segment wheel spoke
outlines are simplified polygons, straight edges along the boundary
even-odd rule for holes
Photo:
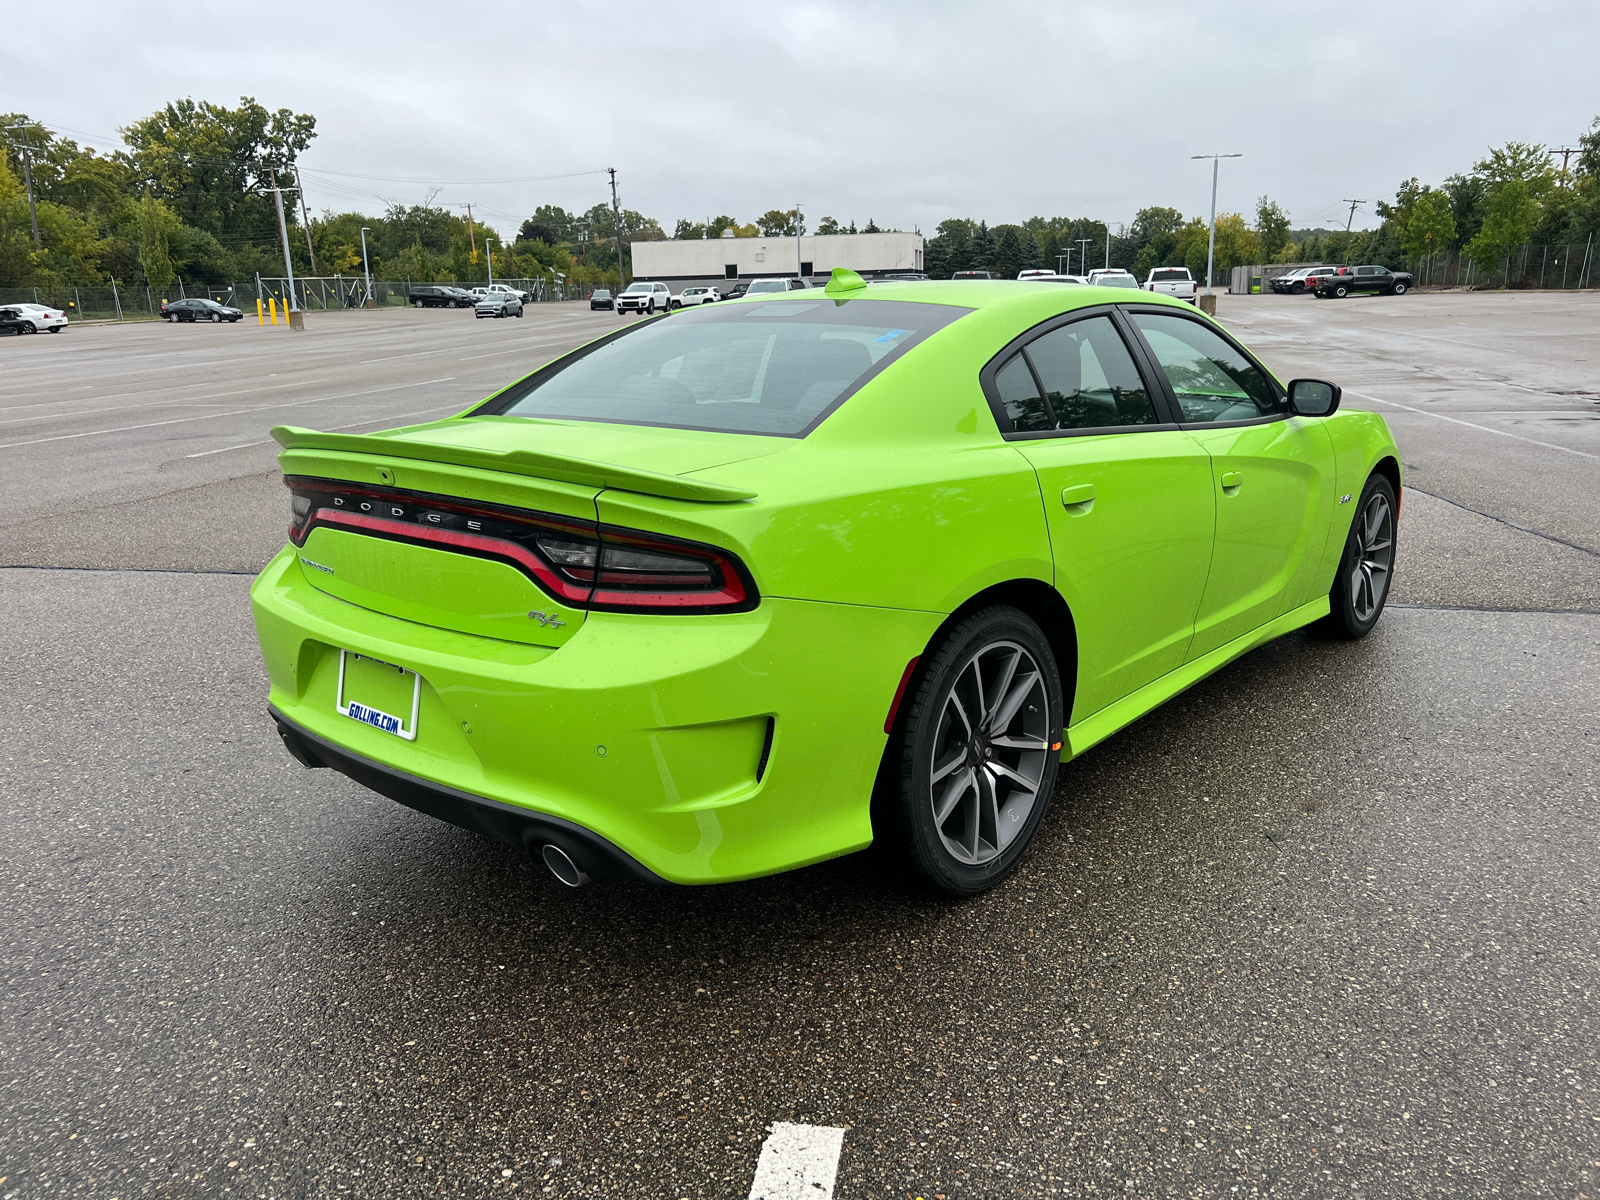
[[[929,782],[936,784],[948,775],[965,761],[966,753],[965,747],[961,746],[954,751],[941,763],[936,763]]]
[[[980,773],[977,778],[978,811],[976,815],[978,819],[974,821],[974,858],[977,858],[979,844],[983,841],[987,841],[988,845],[997,849],[999,845],[999,816],[997,795],[991,779]],[[988,836],[982,837],[986,831]]]
[[[1389,549],[1392,543],[1387,539],[1380,541],[1376,541],[1366,546],[1364,551],[1368,555],[1372,555],[1380,552]]]
[[[991,738],[991,745],[999,748],[1029,751],[1048,751],[1051,745],[1048,741],[1017,735],[999,735]]]
[[[992,735],[1002,734],[1010,724],[1017,711],[1038,682],[1038,676],[1030,671],[997,705],[992,718],[988,723],[988,729]]]
[[[960,800],[975,784],[975,773],[969,768],[947,786],[935,806],[934,815],[935,825],[942,827]]]
[[[984,699],[983,723],[987,726],[993,728],[994,718],[1007,696],[1018,665],[1021,659],[1021,651],[1013,648],[1011,657],[1001,677],[997,681],[994,691],[996,698],[995,703],[992,707],[987,704],[987,698]]]
[[[998,776],[1002,776],[1020,785],[1031,793],[1037,789],[1037,781],[1029,779],[1012,768],[998,761],[991,761],[985,764],[989,771]]]
[[[972,721],[968,717],[957,693],[953,688],[949,700],[949,704],[954,710],[964,726],[966,739],[970,739],[973,731]]]

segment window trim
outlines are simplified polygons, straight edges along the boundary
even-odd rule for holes
[[[1118,319],[1121,305],[1103,304],[1074,310],[1047,318],[1012,339],[987,361],[979,371],[979,383],[1004,441],[1033,441],[1064,438],[1178,430],[1181,426],[1173,419],[1177,411],[1168,399],[1163,376],[1153,378],[1149,362],[1144,355],[1142,342],[1132,343],[1123,322]],[[995,381],[999,370],[1030,343],[1058,329],[1079,321],[1101,316],[1109,316],[1143,383],[1159,421],[1149,424],[1027,431],[1010,428],[1011,420],[1000,397]],[[1023,360],[1047,406],[1049,397],[1030,358],[1025,355]]]
[[[1218,324],[1193,314],[1167,306],[1143,304],[1118,306],[1131,335],[1135,339],[1146,362],[1155,375],[1169,411],[1179,418],[1174,427],[1186,431],[1246,427],[1287,420],[1291,415],[1288,408],[1287,393],[1275,376],[1247,349]],[[1280,411],[1274,414],[1231,421],[1191,422],[1180,419],[1182,411],[1156,356],[1132,316],[1140,313],[1167,316],[1191,322],[1214,333],[1262,373],[1277,400]]]

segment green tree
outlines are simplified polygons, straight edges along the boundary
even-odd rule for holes
[[[996,244],[992,231],[988,228],[986,220],[981,220],[972,235],[970,250],[971,269],[996,271]]]
[[[816,232],[819,235],[837,235],[845,233],[845,227],[832,216],[823,216],[817,227]]]
[[[1260,239],[1247,225],[1242,215],[1237,213],[1218,213],[1216,221],[1213,283],[1222,280],[1234,266],[1255,264],[1261,261]],[[1192,231],[1185,249],[1185,265],[1198,280],[1204,281],[1209,243],[1209,227],[1197,219],[1184,232]]]
[[[1404,223],[1398,233],[1407,262],[1415,263],[1452,244],[1456,237],[1455,219],[1448,196],[1430,188],[1424,188],[1412,201]]]
[[[1289,243],[1290,219],[1278,204],[1264,195],[1259,198],[1257,206],[1255,230],[1259,244],[1259,251],[1265,261],[1274,261],[1278,255]]]
[[[153,287],[165,287],[176,281],[176,273],[170,250],[170,236],[182,227],[182,221],[162,201],[147,195],[133,205],[133,221],[138,247],[138,259],[147,282]]]
[[[270,242],[276,230],[276,209],[269,190],[274,169],[283,174],[315,136],[315,117],[282,108],[272,113],[250,97],[242,97],[237,109],[187,99],[167,104],[161,111],[120,130],[129,149],[118,156],[129,170],[135,188],[167,203],[183,222],[219,235],[246,236]],[[285,216],[293,223],[293,204],[285,202]],[[279,184],[292,184],[286,173]]]
[[[1512,178],[1493,187],[1488,198],[1484,220],[1478,232],[1464,247],[1464,252],[1480,271],[1488,272],[1499,269],[1513,248],[1526,244],[1539,218],[1539,207],[1526,180]]]
[[[995,241],[995,258],[997,273],[1004,279],[1014,279],[1021,269],[1022,247],[1018,227],[1010,225],[998,226]]]
[[[797,231],[797,219],[799,215],[794,209],[786,210],[774,210],[768,211],[757,218],[756,223],[762,235],[767,237],[786,236],[794,236]]]

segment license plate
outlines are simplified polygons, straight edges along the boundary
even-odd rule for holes
[[[420,702],[420,676],[413,672],[371,657],[341,650],[335,709],[339,714],[406,740],[415,740]],[[404,712],[409,707],[409,721],[389,710]]]

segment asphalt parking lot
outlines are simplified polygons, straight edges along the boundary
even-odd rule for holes
[[[1295,634],[1260,649],[1064,768],[1054,805],[1022,870],[991,894],[955,905],[907,891],[861,855],[771,879],[695,891],[610,883],[570,892],[515,853],[290,761],[271,728],[246,600],[249,577],[280,545],[287,511],[265,430],[277,423],[370,430],[450,413],[619,319],[567,305],[531,306],[524,321],[481,322],[444,311],[311,315],[304,333],[242,325],[81,328],[0,343],[0,607],[0,817],[5,936],[0,946],[0,1197],[630,1196],[745,1198],[773,1121],[844,1128],[836,1194],[842,1200],[1094,1196],[1596,1197],[1600,1175],[1600,895],[1595,892],[1600,781],[1600,294],[1361,298],[1224,297],[1218,315],[1283,374],[1329,377],[1394,425],[1407,469],[1395,594],[1375,634],[1352,646]]]

